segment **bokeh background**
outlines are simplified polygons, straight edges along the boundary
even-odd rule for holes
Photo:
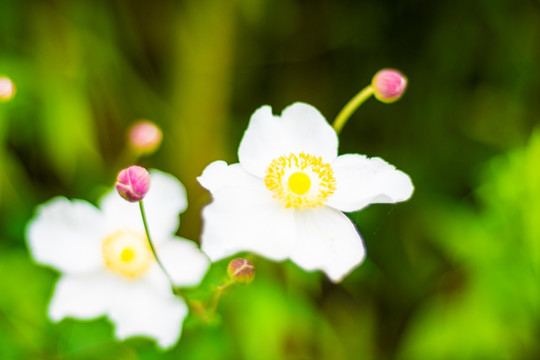
[[[540,131],[540,2],[536,0],[395,0],[187,0],[131,1],[1,0],[0,5],[0,73],[10,76],[18,88],[16,97],[0,106],[0,359],[513,359],[540,359]],[[340,153],[358,153],[382,157],[410,175],[417,189],[409,202],[395,205],[374,205],[350,216],[362,233],[368,253],[366,261],[339,284],[331,284],[321,272],[307,273],[288,262],[277,264],[254,257],[257,274],[252,285],[233,288],[223,296],[218,319],[208,324],[193,316],[187,318],[179,345],[165,353],[144,337],[115,342],[110,323],[104,319],[82,322],[68,319],[53,325],[46,317],[47,306],[58,273],[30,261],[23,232],[37,205],[58,194],[94,202],[113,184],[117,171],[132,161],[126,147],[126,131],[137,118],[151,119],[164,130],[164,144],[154,155],[140,159],[142,166],[158,168],[178,176],[188,187],[190,207],[183,216],[179,234],[198,241],[200,229],[200,208],[211,199],[194,179],[211,160],[237,161],[236,149],[252,112],[263,104],[271,105],[276,113],[297,100],[315,105],[330,120],[383,67],[399,68],[409,77],[409,88],[403,99],[389,106],[371,99],[355,113],[340,135]],[[226,260],[215,265],[195,295],[204,300],[225,277]]]

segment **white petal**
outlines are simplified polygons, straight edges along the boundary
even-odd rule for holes
[[[326,204],[340,210],[349,212],[359,210],[373,203],[393,203],[408,200],[412,194],[414,188],[408,175],[400,171],[380,158],[367,158],[363,155],[349,154],[340,156],[331,164],[333,169],[336,180],[336,191]]]
[[[155,264],[144,277],[129,280],[107,272],[97,272],[85,275],[75,275],[63,276],[57,284],[49,308],[49,316],[55,322],[67,317],[82,319],[91,319],[106,314],[114,324],[116,336],[120,339],[132,336],[145,336],[156,339],[159,345],[164,348],[169,348],[177,342],[181,333],[182,323],[188,311],[186,304],[183,300],[173,295],[169,282],[159,267]]]
[[[215,161],[207,166],[204,170],[201,176],[197,178],[200,184],[213,194],[224,188],[241,188],[250,191],[259,191],[264,184],[261,179],[246,172],[242,166],[238,163],[229,165],[223,161]]]
[[[201,182],[209,186],[213,192],[213,201],[203,209],[202,249],[213,262],[241,251],[251,251],[274,260],[282,260],[287,257],[294,232],[294,212],[290,209],[285,209],[278,200],[272,198],[271,194],[264,185],[263,181],[247,173],[237,163],[226,168],[219,164],[213,169],[218,171],[212,172],[215,179],[204,175]],[[221,182],[217,181],[217,176],[221,177]]]
[[[199,249],[196,243],[186,239],[175,237],[177,238],[162,243],[157,251],[160,260],[170,276],[173,282],[177,286],[193,286],[198,285],[208,270],[209,264],[209,259]]]
[[[339,282],[351,271],[362,262],[365,256],[365,249],[361,238],[355,226],[345,215],[337,210],[327,207],[308,209],[296,212],[297,239],[295,248],[290,256],[291,260],[307,271],[318,269],[324,271],[332,281]]]
[[[179,224],[179,213],[183,212],[187,206],[186,192],[184,187],[181,182],[172,175],[155,170],[150,170],[151,182],[150,189],[143,201],[143,202],[152,240],[156,243],[168,238],[177,231]],[[131,203],[120,197],[115,189],[113,189],[101,199],[100,206],[108,221],[108,228],[112,230],[124,228],[144,232],[144,228],[138,203]]]
[[[181,334],[183,320],[187,316],[188,310],[187,306],[181,298],[174,296],[170,290],[156,291],[156,288],[143,281],[134,281],[130,282],[124,282],[123,286],[119,286],[112,295],[116,300],[114,306],[109,313],[109,318],[115,323],[115,334],[117,338],[122,339],[133,336],[145,336],[155,339],[161,348],[169,348],[176,344]]]
[[[62,197],[57,197],[38,207],[36,215],[28,224],[26,235],[31,254],[38,263],[52,266],[63,272],[79,273],[99,268],[101,264],[101,239],[104,233],[104,220],[99,210],[89,203],[81,200],[70,201]]]
[[[338,138],[335,132],[318,110],[308,104],[300,103],[294,103],[283,111],[281,117],[273,116],[269,106],[264,106],[258,109],[252,116],[248,127],[240,144],[238,154],[240,163],[248,172],[262,178],[272,160],[284,155],[303,152],[309,154],[322,157],[324,162],[331,162],[337,157]]]
[[[197,177],[198,182],[206,189],[213,193],[226,184],[222,183],[226,180],[220,174],[225,173],[230,171],[228,164],[224,161],[215,161],[206,166],[201,176]]]
[[[79,275],[70,275],[62,276],[56,285],[49,307],[49,317],[54,321],[58,321],[66,317],[71,317],[79,319],[90,319],[107,314],[112,305],[111,298],[111,292],[114,292],[117,287],[118,282],[111,276],[102,272],[96,272],[91,274]]]

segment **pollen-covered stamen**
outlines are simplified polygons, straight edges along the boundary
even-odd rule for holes
[[[154,258],[145,235],[144,234],[128,230],[121,230],[111,234],[104,239],[102,245],[102,253],[105,265],[110,271],[130,279],[133,279],[142,275],[149,269],[153,262]]]
[[[274,193],[274,197],[280,200],[285,207],[303,208],[310,207],[312,208],[323,205],[326,200],[335,192],[336,187],[336,183],[331,166],[327,163],[323,162],[321,157],[318,157],[304,153],[296,154],[291,153],[273,160],[268,168],[264,181],[267,188]]]

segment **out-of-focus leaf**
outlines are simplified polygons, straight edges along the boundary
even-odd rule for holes
[[[510,152],[491,161],[482,176],[483,183],[476,193],[481,208],[478,213],[459,207],[444,210],[436,217],[432,227],[437,231],[439,244],[447,251],[455,266],[454,273],[448,273],[446,278],[441,278],[441,287],[446,279],[455,282],[458,286],[435,294],[414,316],[401,355],[403,359],[418,358],[455,359],[497,358],[504,354],[510,358],[531,358],[539,348],[536,341],[537,325],[540,320],[540,289],[538,285],[540,224],[537,217],[540,212],[540,171],[537,163],[540,158],[540,133],[535,131],[526,147]]]
[[[88,100],[86,89],[86,74],[81,66],[84,54],[81,48],[83,46],[75,35],[78,29],[44,4],[38,13],[33,13],[34,19],[34,33],[36,46],[36,74],[34,91],[39,91],[36,95],[39,100],[38,106],[42,106],[42,118],[38,128],[41,134],[43,151],[48,155],[48,161],[63,178],[67,180],[72,179],[79,165],[83,164],[88,167],[96,167],[99,163],[99,157],[97,151],[95,125]]]

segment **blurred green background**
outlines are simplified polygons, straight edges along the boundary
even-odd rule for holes
[[[540,6],[539,0],[361,1],[239,0],[132,1],[2,0],[0,4],[0,73],[11,77],[18,88],[14,100],[0,104],[0,359],[506,359],[539,359],[540,355],[540,132]],[[190,207],[182,217],[181,235],[198,240],[201,208],[210,198],[194,179],[211,160],[237,161],[236,149],[253,110],[268,103],[276,114],[296,100],[314,104],[330,121],[381,67],[396,67],[408,75],[410,85],[403,99],[389,106],[370,99],[351,119],[340,135],[340,153],[358,153],[382,157],[410,175],[417,189],[409,202],[395,205],[375,205],[350,216],[364,237],[368,259],[340,284],[331,284],[322,273],[306,273],[289,262],[277,264],[256,258],[257,276],[252,285],[231,289],[222,300],[219,319],[208,326],[193,316],[187,319],[179,346],[168,352],[160,352],[149,339],[136,338],[116,343],[109,323],[105,319],[83,322],[68,319],[53,325],[45,315],[57,274],[30,261],[24,239],[24,229],[36,205],[58,195],[95,201],[113,184],[117,171],[131,162],[126,153],[126,130],[137,119],[148,118],[164,130],[164,142],[159,151],[139,163],[175,174],[188,188]],[[223,281],[227,260],[215,264],[196,296],[210,296],[209,289]]]

